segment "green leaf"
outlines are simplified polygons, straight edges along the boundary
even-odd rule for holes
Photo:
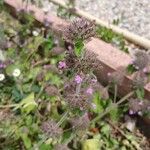
[[[41,68],[39,67],[35,67],[37,68],[31,68],[33,69],[29,71],[31,72],[27,72],[29,73],[25,76],[27,76],[26,79],[24,79],[26,82],[30,80],[31,79],[35,79],[38,74],[41,70]]]
[[[145,89],[137,89],[136,92],[137,98],[142,99],[144,99],[144,93],[145,95],[144,90]]]
[[[118,120],[120,115],[117,107],[113,109],[112,109],[109,114],[111,118],[113,121],[117,121]]]
[[[82,54],[84,45],[83,40],[77,40],[75,44],[75,53],[77,57],[80,57]]]
[[[45,143],[41,144],[39,149],[42,150],[53,150],[52,146],[50,144],[46,144]]]
[[[30,103],[30,102],[34,102],[34,93],[32,93],[29,95],[21,101],[20,105],[24,105]]]
[[[102,103],[103,99],[102,101],[101,98],[99,94],[100,93],[95,93],[94,97],[93,102],[96,106],[97,107],[92,110],[96,113],[100,113],[104,111],[103,101]]]
[[[32,145],[31,142],[31,141],[27,134],[21,134],[21,137],[26,148],[26,149],[30,149]]]
[[[135,72],[137,70],[132,66],[134,65],[128,65],[127,70],[128,73],[131,74]]]
[[[9,65],[6,69],[6,71],[7,75],[11,76],[13,73],[13,72],[16,68],[19,69],[19,66],[15,65],[11,64],[13,65]]]
[[[15,102],[18,102],[23,98],[20,92],[17,88],[17,87],[14,86],[12,91],[12,95]]]
[[[101,128],[101,132],[108,137],[110,134],[111,129],[109,125],[107,124],[106,124]]]
[[[48,55],[50,50],[52,49],[54,45],[54,41],[52,37],[53,36],[49,36],[49,38],[43,42],[45,43],[42,44],[44,48],[45,57],[46,56]]]
[[[100,150],[100,141],[97,139],[89,139],[85,141],[82,143],[82,150]]]
[[[21,101],[17,107],[15,107],[15,110],[19,108],[20,108],[28,114],[29,113],[37,107],[37,104],[34,100],[34,93],[32,93],[29,95]]]
[[[37,36],[37,38],[36,36],[34,40],[29,46],[28,44],[28,48],[34,51],[34,52],[38,50],[39,46],[46,40],[41,36]]]

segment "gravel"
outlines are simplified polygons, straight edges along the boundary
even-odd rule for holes
[[[119,21],[118,22],[118,26],[122,28],[128,29],[128,30],[145,37],[149,39],[150,39],[150,0],[105,0],[76,0],[76,7],[81,9],[103,20],[107,21],[111,23],[115,20]],[[51,10],[56,13],[57,7],[52,4],[47,4],[49,3],[48,0],[44,0],[46,1],[43,1],[45,7],[49,8],[49,10]],[[68,1],[66,0],[61,0],[64,1]]]

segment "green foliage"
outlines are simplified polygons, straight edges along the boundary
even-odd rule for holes
[[[0,12],[3,10],[4,6],[4,0],[0,0]]]
[[[136,71],[135,67],[132,66],[134,65],[128,65],[127,70],[128,73],[131,74],[135,72]]]
[[[145,92],[144,89],[137,89],[136,92],[137,98],[142,100],[143,99],[144,99]]]
[[[110,29],[105,28],[107,27],[98,26],[96,32],[97,30],[97,33],[98,37],[105,41],[105,42],[112,43],[113,43],[119,47],[119,49],[123,50],[124,52],[128,52],[128,49],[125,44],[125,41],[122,35],[119,35],[115,33]]]
[[[84,45],[83,40],[79,39],[75,42],[75,53],[77,57],[81,57],[83,55],[83,51]]]
[[[72,14],[70,12],[66,11],[67,10],[62,7],[60,5],[57,10],[57,16],[59,16],[59,17],[67,19],[71,18]]]
[[[110,100],[106,100],[102,99],[100,94],[99,93],[95,93],[93,100],[94,105],[95,103],[96,108],[92,110],[94,111],[94,112],[99,114],[103,112],[109,105],[110,104]]]
[[[100,148],[100,143],[99,139],[89,139],[85,141],[84,141],[82,145],[82,150],[99,150]]]
[[[18,105],[19,106],[15,107],[15,110],[19,108],[24,112],[26,112],[28,114],[37,107],[37,103],[33,100],[36,99],[34,97],[34,93],[31,93],[31,94],[27,96],[27,97],[22,100],[21,101]]]
[[[110,150],[117,149],[126,149],[131,148],[132,150],[134,144],[137,145],[138,141],[132,134],[128,134],[124,128],[120,129],[124,133],[123,137],[120,133],[114,134],[113,132],[115,129],[105,119],[110,119],[116,123],[128,108],[125,106],[119,107],[121,106],[114,105],[111,98],[106,100],[101,97],[101,94],[93,92],[91,100],[94,107],[85,111],[89,121],[88,127],[83,131],[76,129],[71,123],[71,119],[75,117],[79,117],[85,114],[85,112],[79,108],[72,109],[66,101],[65,92],[69,91],[70,100],[72,100],[71,90],[75,88],[75,98],[79,98],[81,94],[89,94],[85,91],[92,85],[83,81],[83,93],[80,93],[80,85],[74,85],[75,81],[74,77],[78,74],[85,75],[84,71],[79,69],[76,73],[73,68],[64,68],[62,69],[58,67],[60,61],[65,61],[66,56],[64,53],[57,56],[52,56],[51,51],[55,45],[53,33],[48,33],[47,36],[42,35],[43,32],[38,27],[39,35],[35,36],[31,34],[33,31],[38,29],[34,27],[34,18],[28,14],[21,14],[19,17],[22,23],[19,27],[14,24],[14,26],[8,24],[7,29],[3,30],[1,35],[10,39],[11,46],[4,51],[0,51],[0,58],[3,63],[6,60],[13,60],[5,66],[7,67],[0,70],[5,75],[5,79],[0,82],[0,149],[9,150],[25,149],[30,150],[34,149],[45,150],[53,150],[55,145],[60,144],[65,145],[63,144],[69,145],[71,149],[93,150],[106,149]],[[108,42],[114,42],[114,40],[119,40],[120,46],[125,47],[121,36],[114,35],[113,31],[107,31],[106,29],[102,29],[99,33],[100,37]],[[48,135],[55,131],[55,127],[50,131],[51,126],[46,129],[46,134],[42,128],[43,122],[50,120],[54,120],[59,128],[63,131],[59,137],[55,137]],[[75,43],[74,42],[76,59],[79,63],[84,56],[84,41],[78,38]],[[140,91],[136,91],[138,99],[141,98],[145,95]],[[20,76],[14,76],[13,73],[15,69],[20,70]],[[86,125],[85,120],[80,120],[78,127]],[[64,90],[65,87],[73,80],[73,85],[70,86],[70,89]],[[78,100],[81,101],[86,96],[85,102],[90,96],[84,95]],[[93,123],[92,121],[99,116],[104,116],[99,120]],[[125,144],[124,139],[131,143],[129,145]],[[91,75],[92,69],[87,74],[87,76]],[[102,115],[111,108],[105,115]],[[10,21],[13,22],[14,18]],[[74,103],[75,99],[71,102]]]

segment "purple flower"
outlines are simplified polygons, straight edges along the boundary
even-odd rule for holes
[[[6,67],[6,65],[2,63],[0,63],[0,68],[2,69]]]
[[[134,61],[134,59],[131,59],[130,63],[128,64],[133,65]]]
[[[92,82],[95,83],[97,82],[97,79],[92,79]]]
[[[94,94],[93,93],[93,89],[91,87],[87,89],[86,93],[90,95]]]
[[[62,69],[66,68],[66,63],[64,61],[60,61],[58,65],[59,70],[60,69]]]
[[[148,71],[149,70],[145,67],[143,70],[144,73],[147,73]]]
[[[135,114],[133,110],[129,110],[129,114],[131,115]]]
[[[79,84],[84,80],[79,76],[81,75],[76,75],[75,80],[76,83]]]

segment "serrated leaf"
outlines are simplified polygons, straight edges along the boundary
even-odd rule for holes
[[[27,134],[22,134],[21,136],[24,144],[27,149],[30,149],[32,145],[31,142],[31,141],[28,136]]]

